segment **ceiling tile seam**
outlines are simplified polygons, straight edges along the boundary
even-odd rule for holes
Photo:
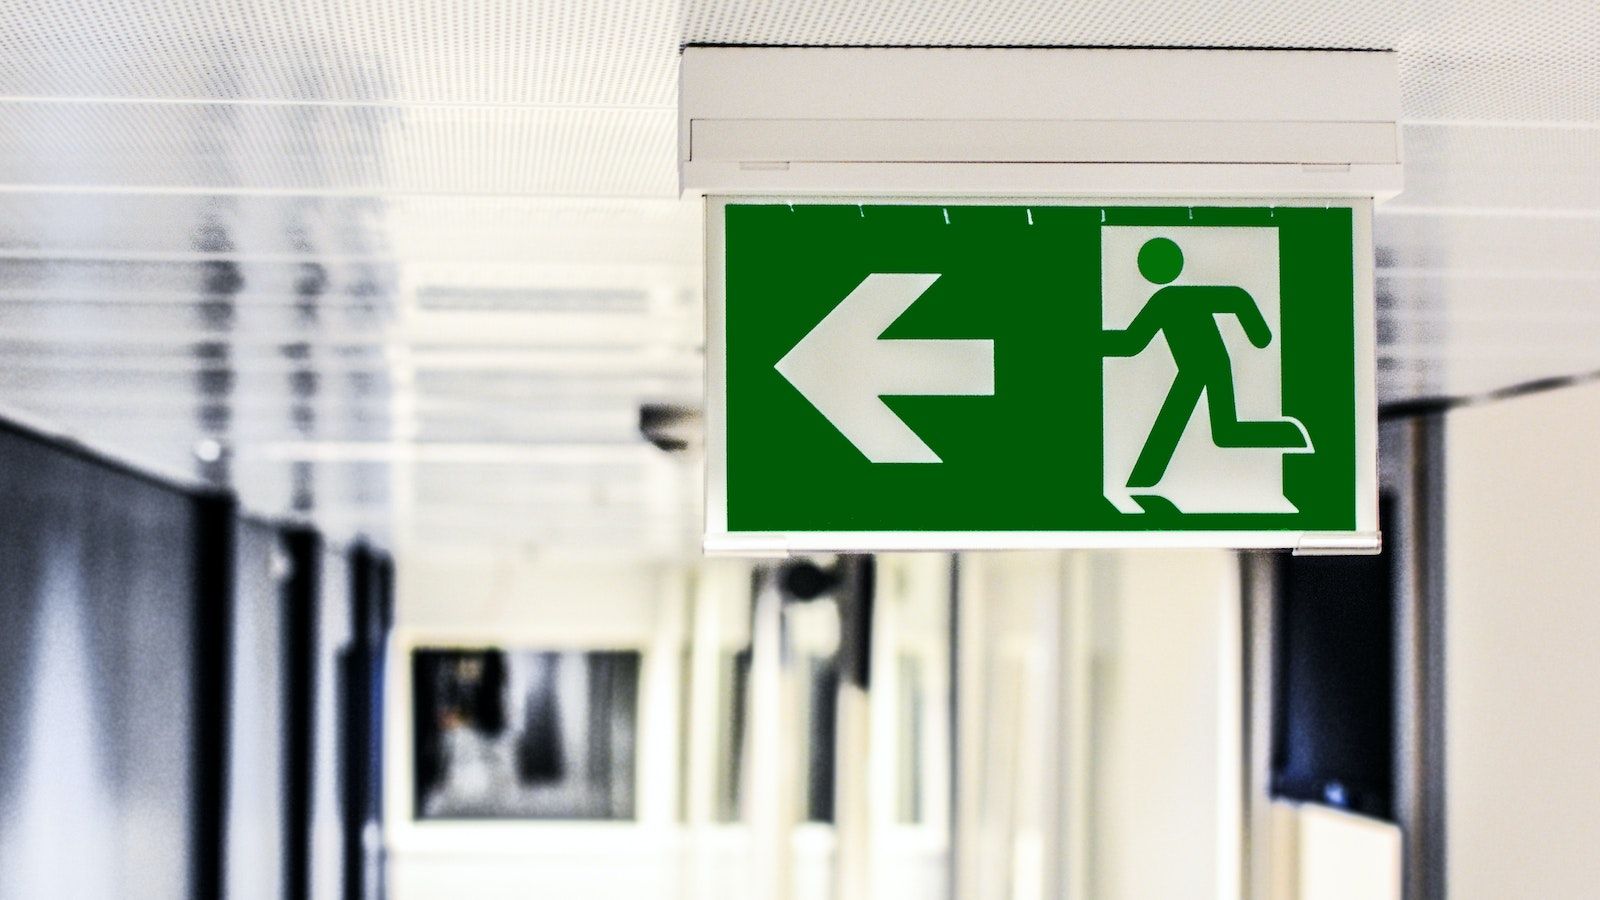
[[[1489,217],[1502,218],[1550,219],[1575,220],[1600,219],[1600,207],[1553,208],[1543,207],[1477,206],[1407,204],[1379,204],[1373,208],[1377,217],[1425,217],[1448,218],[1452,217],[1473,218]]]
[[[0,104],[37,105],[198,106],[226,106],[292,108],[374,109],[513,110],[553,110],[622,112],[639,111],[650,112],[677,111],[678,104],[509,102],[505,101],[426,101],[248,98],[79,96],[75,95],[0,95]]]
[[[583,200],[660,202],[678,200],[693,203],[695,198],[667,192],[648,194],[516,191],[506,190],[459,190],[323,188],[285,188],[228,186],[76,185],[0,182],[0,194],[140,196],[171,196],[363,199],[423,199],[446,198],[515,200]],[[1600,207],[1553,208],[1531,207],[1438,205],[1379,203],[1374,209],[1378,218],[1409,216],[1444,217],[1503,217],[1537,219],[1600,219]]]
[[[680,107],[675,103],[582,103],[474,101],[296,99],[278,98],[142,97],[63,95],[0,95],[0,104],[39,105],[198,106],[357,109],[409,109],[474,110],[628,112],[676,112]],[[1434,118],[1400,118],[1401,126],[1506,129],[1559,129],[1600,130],[1600,120],[1572,119],[1516,119]]]
[[[1579,119],[1559,120],[1530,119],[1526,120],[1506,119],[1430,118],[1403,118],[1399,120],[1402,126],[1451,128],[1452,127],[1503,130],[1600,130],[1600,119],[1594,120]]]
[[[409,265],[470,265],[476,262],[496,263],[523,262],[531,266],[552,264],[544,260],[530,257],[526,249],[514,256],[491,254],[481,258],[454,256],[422,256],[404,253],[369,254],[267,253],[244,250],[218,251],[152,251],[19,249],[0,249],[0,260],[62,262],[165,263],[181,264],[226,261],[292,265],[310,263],[326,265],[388,265],[402,263]],[[667,262],[650,264],[673,269],[699,268],[686,261],[681,263]],[[582,264],[611,270],[616,267],[598,262]],[[604,241],[609,236],[603,233],[597,238]]]
[[[187,196],[228,196],[352,199],[373,198],[466,198],[556,200],[627,200],[660,201],[680,198],[677,192],[641,194],[592,192],[555,192],[524,190],[449,190],[366,188],[291,188],[196,185],[192,186],[100,184],[82,185],[11,182],[0,182],[0,194]]]
[[[1444,266],[1376,266],[1375,270],[1377,277],[1392,280],[1429,280],[1433,279],[1466,280],[1590,280],[1600,279],[1600,270],[1592,269],[1479,269]]]

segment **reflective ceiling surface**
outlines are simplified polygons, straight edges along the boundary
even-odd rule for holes
[[[700,210],[675,195],[675,83],[678,47],[689,42],[850,45],[1049,45],[1394,48],[1401,54],[1407,191],[1379,209],[1380,399],[1386,403],[1476,395],[1530,380],[1600,370],[1600,22],[1594,1],[1537,3],[1247,0],[1046,4],[1024,0],[690,3],[356,0],[347,3],[11,2],[0,5],[0,408],[141,465],[193,479],[232,483],[255,512],[309,517],[338,537],[364,533],[389,543],[658,556],[693,552],[699,490],[693,453],[667,453],[640,437],[640,407],[692,408],[700,404]]]

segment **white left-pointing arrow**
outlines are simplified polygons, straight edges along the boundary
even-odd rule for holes
[[[988,396],[994,394],[994,342],[990,340],[882,340],[879,336],[937,280],[937,274],[870,274],[778,362],[775,368],[873,463],[941,463],[939,456],[880,399],[885,396],[936,395]]]

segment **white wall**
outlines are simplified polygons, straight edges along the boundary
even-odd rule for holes
[[[1241,639],[1239,566],[1235,554],[1217,551],[1134,551],[1109,553],[967,555],[962,558],[960,705],[961,711],[959,895],[965,898],[1067,897],[1100,900],[1232,900],[1240,896],[1242,797]]]
[[[1451,900],[1594,897],[1600,888],[1600,531],[1600,387],[1587,386],[1486,404],[1448,414],[1445,433],[1444,505],[1446,852]]]
[[[473,640],[527,641],[576,646],[645,646],[654,634],[667,567],[643,563],[584,564],[530,560],[508,555],[487,554],[440,557],[414,556],[405,560],[397,590],[397,627],[434,636],[458,635]]]
[[[1232,898],[1240,895],[1241,751],[1240,571],[1234,554],[1210,551],[1123,552],[1108,556],[1109,575],[1094,604],[1092,888],[1088,895],[1099,900],[1147,898]]]

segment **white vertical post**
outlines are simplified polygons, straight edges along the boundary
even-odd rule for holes
[[[874,738],[885,733],[877,720],[883,692],[876,682],[879,673],[881,644],[874,621],[881,605],[873,594],[875,587],[866,584],[860,566],[877,564],[844,558],[837,563],[843,575],[837,598],[840,616],[839,675],[836,752],[834,900],[869,900],[874,896],[873,859],[879,823],[878,785],[885,781],[880,760],[882,742]]]
[[[788,799],[793,765],[785,765],[787,731],[784,718],[791,718],[784,676],[784,648],[782,597],[769,578],[762,578],[755,592],[752,625],[752,658],[749,682],[748,753],[744,791],[747,818],[753,832],[752,868],[750,874],[750,896],[770,900],[787,900],[792,891],[793,809]]]
[[[1270,557],[1260,553],[1241,556],[1241,592],[1243,601],[1242,694],[1243,737],[1242,780],[1242,897],[1252,900],[1266,900],[1272,895],[1274,816],[1270,791],[1274,655],[1274,566]]]
[[[984,665],[984,592],[982,588],[985,557],[969,554],[958,558],[957,598],[951,624],[957,637],[951,672],[955,687],[956,707],[952,722],[955,735],[955,751],[952,771],[954,803],[951,819],[951,874],[952,896],[958,900],[979,897],[980,867],[981,783],[979,779],[984,755],[983,737]]]
[[[891,894],[893,889],[877,880],[891,874],[877,860],[886,845],[887,834],[896,824],[899,759],[896,736],[899,725],[897,712],[900,695],[898,611],[903,598],[896,590],[900,583],[899,561],[890,561],[876,570],[874,593],[869,620],[868,642],[870,667],[867,701],[869,712],[869,744],[866,759],[868,776],[867,795],[869,830],[868,858],[871,869],[867,876],[868,898]]]
[[[658,577],[660,602],[657,607],[657,617],[644,658],[640,704],[641,720],[637,779],[638,791],[638,820],[643,824],[658,828],[668,828],[676,817],[680,745],[678,705],[683,675],[682,656],[687,586],[685,572],[675,567],[668,567]]]
[[[746,589],[749,578],[739,579],[740,567],[723,563],[702,563],[692,590],[692,617],[689,668],[688,726],[684,764],[684,817],[688,835],[688,855],[681,883],[681,896],[686,900],[708,896],[725,874],[717,866],[713,843],[717,801],[719,750],[718,739],[724,636],[727,626],[723,613],[730,591]]]
[[[1092,696],[1093,670],[1092,569],[1100,559],[1093,553],[1081,551],[1063,554],[1060,628],[1058,634],[1058,680],[1059,754],[1056,766],[1058,810],[1048,821],[1057,829],[1054,839],[1046,844],[1055,850],[1055,867],[1047,895],[1065,900],[1089,900],[1091,856],[1093,735]]]
[[[937,567],[940,590],[936,591],[937,625],[924,634],[921,652],[927,660],[925,690],[922,700],[922,714],[926,725],[926,739],[918,751],[923,758],[922,780],[919,786],[924,802],[923,827],[937,829],[948,837],[952,832],[952,790],[954,770],[952,704],[953,659],[949,655],[955,629],[953,598],[958,570],[955,556],[941,558]],[[953,856],[954,846],[947,846],[947,852]]]

